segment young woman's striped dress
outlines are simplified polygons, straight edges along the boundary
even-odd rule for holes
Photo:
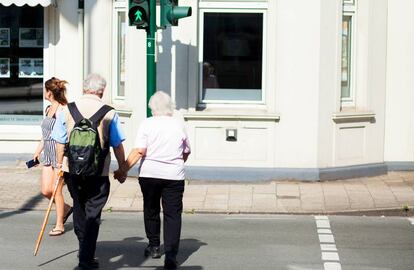
[[[43,120],[41,124],[42,133],[44,144],[43,154],[42,159],[42,164],[45,166],[51,166],[55,168],[57,167],[56,154],[56,148],[55,141],[51,138],[51,134],[56,121],[55,114],[51,117],[46,116]],[[49,107],[45,110],[48,111]]]

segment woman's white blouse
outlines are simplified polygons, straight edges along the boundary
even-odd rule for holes
[[[142,158],[140,165],[139,176],[144,177],[157,178],[171,180],[181,180],[185,179],[183,153],[190,153],[190,146],[186,131],[183,122],[176,118],[168,116],[156,116],[145,119],[140,126],[136,138],[134,148],[146,148],[146,156]]]

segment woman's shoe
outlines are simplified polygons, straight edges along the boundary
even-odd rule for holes
[[[65,231],[60,229],[53,228],[49,233],[49,236],[60,236],[60,235],[64,234]]]

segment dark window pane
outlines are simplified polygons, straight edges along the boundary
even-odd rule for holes
[[[23,119],[20,117],[8,117],[5,115],[22,115],[41,116],[43,112],[43,53],[44,43],[43,38],[44,10],[42,6],[31,7],[26,5],[22,7],[13,6],[7,7],[0,5],[0,116],[0,124],[15,119]]]
[[[203,61],[203,100],[249,100],[258,101],[262,100],[262,56],[263,34],[263,13],[204,13]]]

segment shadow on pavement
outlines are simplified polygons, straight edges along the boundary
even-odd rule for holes
[[[79,250],[75,250],[68,252],[57,257],[45,262],[38,265],[38,267],[40,267],[55,261],[64,257],[73,253],[77,252]]]
[[[129,268],[155,269],[158,270],[163,269],[163,267],[145,266],[140,266],[148,259],[143,256],[144,250],[148,244],[141,240],[145,240],[140,237],[131,237],[118,241],[102,241],[97,243],[97,250],[96,255],[99,259],[101,269],[106,269],[111,270]],[[186,261],[192,254],[198,251],[200,247],[207,244],[195,239],[182,239],[180,242],[180,251],[177,259],[180,265]],[[189,270],[202,270],[201,266],[182,266],[178,269]]]
[[[40,193],[36,195],[27,200],[19,209],[12,211],[8,212],[10,211],[0,213],[0,219],[9,217],[10,216],[23,213],[35,208],[34,207],[39,203],[39,202],[43,200],[43,195]]]
[[[179,265],[183,264],[192,254],[197,252],[201,247],[207,245],[207,243],[205,243],[196,239],[183,239],[181,240],[180,241],[180,249],[177,258]],[[196,269],[201,269],[199,268],[193,268]]]

